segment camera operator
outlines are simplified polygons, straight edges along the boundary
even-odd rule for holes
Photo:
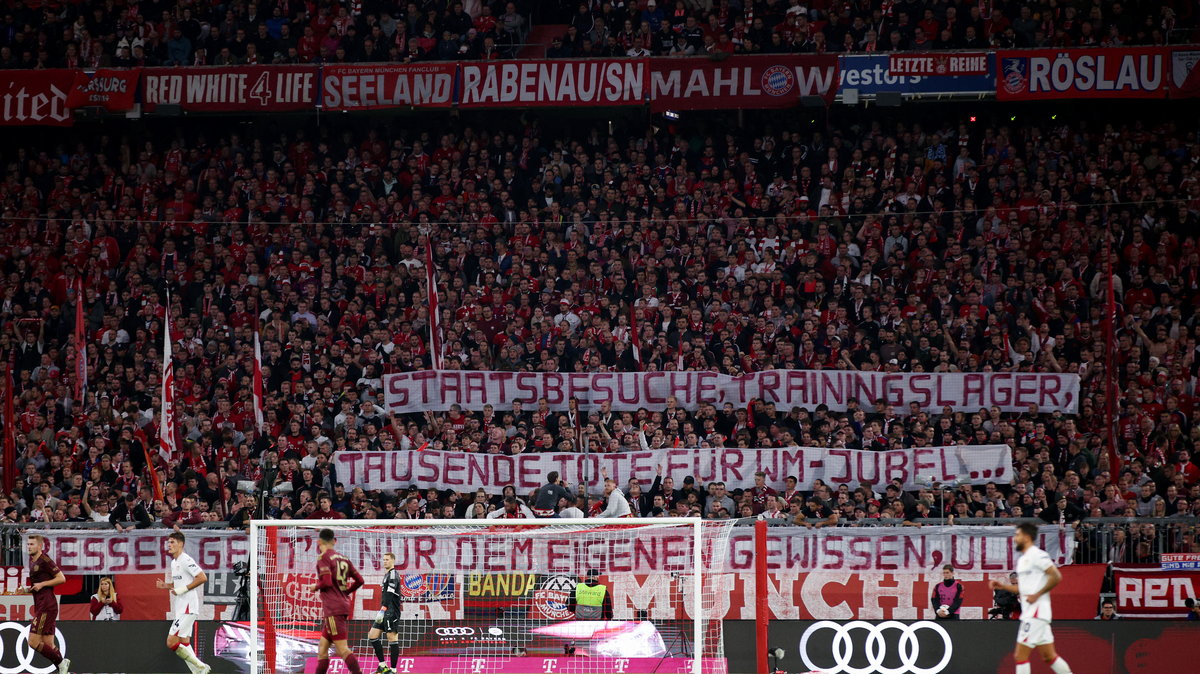
[[[1009,591],[997,589],[993,593],[994,607],[988,611],[989,619],[998,620],[1014,620],[1019,616],[1020,610],[1019,598],[1017,594]],[[1016,585],[1018,578],[1015,572],[1009,574],[1008,584]]]

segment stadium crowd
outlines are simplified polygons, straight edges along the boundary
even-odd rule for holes
[[[974,3],[951,0],[660,0],[599,0],[544,2],[525,0],[429,0],[405,2],[374,0],[235,0],[197,4],[188,0],[39,0],[35,2],[8,1],[0,21],[0,68],[115,67],[418,61],[511,58],[524,46],[534,20],[568,27],[546,50],[547,57],[627,56],[802,52],[806,53],[1042,47],[1149,45],[1190,42],[1195,36],[1195,3],[1143,1],[1062,3],[1049,0]]]
[[[6,280],[0,305],[0,352],[15,376],[18,475],[16,490],[0,498],[6,522],[111,520],[120,527],[222,521],[238,527],[255,511],[274,517],[478,516],[503,505],[499,498],[422,489],[370,492],[340,482],[328,458],[339,449],[413,451],[420,447],[506,454],[574,450],[572,424],[543,405],[393,416],[382,407],[382,375],[430,367],[424,258],[430,244],[438,267],[447,369],[595,371],[706,369],[733,374],[776,368],[831,368],[896,372],[1029,371],[1078,372],[1084,393],[1078,415],[946,409],[932,414],[862,399],[849,410],[705,407],[590,412],[583,425],[592,453],[639,447],[803,446],[878,449],[980,443],[1010,443],[1018,476],[1011,484],[906,493],[896,486],[828,485],[803,494],[783,483],[733,493],[671,474],[652,485],[623,485],[635,512],[774,517],[809,526],[889,518],[1035,516],[1054,523],[1106,516],[1200,516],[1200,408],[1195,404],[1200,197],[1200,143],[1194,123],[990,118],[975,124],[926,114],[746,132],[663,126],[641,137],[572,125],[552,132],[540,120],[486,117],[379,127],[188,125],[154,133],[76,135],[56,148],[9,137],[0,187],[0,259]],[[1116,270],[1119,473],[1107,465],[1105,350],[1106,236]],[[168,464],[157,458],[162,330],[169,312],[181,450]],[[264,427],[255,429],[251,384],[254,330],[261,335],[266,390]],[[74,402],[77,301],[86,309],[87,400]],[[242,480],[274,488],[265,504],[238,488]],[[630,311],[637,312],[642,358],[631,356]],[[154,499],[146,466],[150,456],[165,496]],[[1169,542],[1172,550],[1196,550],[1195,532]]]

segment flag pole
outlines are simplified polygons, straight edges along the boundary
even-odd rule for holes
[[[15,389],[14,379],[12,375],[12,365],[5,365],[5,376],[6,386],[4,404],[3,472],[4,496],[10,496],[15,486],[16,458],[16,424],[14,399]]]
[[[443,352],[441,319],[439,305],[436,272],[434,267],[433,244],[431,235],[426,235],[426,258],[425,262],[427,287],[430,339],[429,345],[430,355],[430,368],[434,370],[443,370]]]
[[[264,401],[264,386],[262,368],[262,358],[260,336],[259,302],[255,297],[255,310],[253,322],[254,328],[254,358],[252,382],[252,392],[255,422],[255,436],[261,436],[265,424]]]
[[[76,415],[84,410],[87,387],[87,353],[86,332],[84,310],[84,295],[82,277],[78,277],[77,282],[75,332],[76,363],[75,382],[75,402],[78,407]]]
[[[1116,361],[1116,343],[1117,315],[1114,282],[1115,272],[1112,255],[1112,228],[1106,223],[1105,249],[1106,291],[1106,344],[1105,352],[1106,392],[1105,411],[1108,434],[1108,448],[1109,469],[1113,483],[1118,479],[1121,468],[1118,437],[1119,427],[1116,400],[1119,388]]]

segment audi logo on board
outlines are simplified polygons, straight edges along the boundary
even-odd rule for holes
[[[857,620],[843,624],[831,621],[818,621],[807,628],[800,639],[799,654],[806,667],[827,674],[939,674],[944,672],[953,655],[952,638],[941,625],[930,621],[907,623],[892,620],[876,623]],[[829,637],[833,640],[830,647],[823,647]]]
[[[435,629],[435,634],[439,636],[456,636],[460,637],[465,636],[472,636],[476,634],[476,630],[471,627],[440,627]]]
[[[54,665],[33,666],[36,653],[29,648],[28,641],[30,625],[6,621],[0,623],[0,674],[51,674],[58,670]],[[56,629],[55,634],[56,644],[65,658],[67,654],[67,645],[60,630]]]

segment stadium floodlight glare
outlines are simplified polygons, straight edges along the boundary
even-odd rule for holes
[[[543,671],[545,658],[556,659],[554,671],[560,674],[623,672],[684,671],[693,674],[724,674],[728,671],[723,648],[723,616],[718,613],[719,576],[728,573],[729,538],[735,520],[712,521],[698,518],[534,519],[478,519],[466,520],[252,520],[250,527],[250,563],[257,581],[251,587],[251,645],[246,654],[251,674],[303,671],[313,653],[282,649],[280,643],[302,631],[309,634],[322,617],[319,597],[308,589],[315,581],[318,532],[325,527],[335,530],[338,551],[353,562],[367,582],[355,597],[349,643],[366,672],[376,666],[365,636],[380,606],[379,595],[383,553],[392,552],[401,578],[400,649],[410,671],[473,672]],[[589,620],[578,619],[567,607],[577,597],[576,586],[592,582],[593,573],[611,599],[611,614],[605,609]]]

